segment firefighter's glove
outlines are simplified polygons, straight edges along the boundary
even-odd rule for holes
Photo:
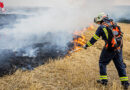
[[[82,47],[85,49],[87,49],[88,45],[87,47],[87,44]]]

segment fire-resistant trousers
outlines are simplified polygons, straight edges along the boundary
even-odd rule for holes
[[[104,48],[101,53],[100,59],[99,62],[100,71],[101,79],[102,77],[107,75],[106,71],[106,67],[112,59],[114,63],[119,75],[119,77],[126,77],[126,68],[124,67],[126,67],[123,62],[122,51],[121,49],[119,53],[119,51],[109,51]]]

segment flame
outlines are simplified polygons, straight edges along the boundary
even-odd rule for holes
[[[69,55],[70,54],[74,52],[77,52],[83,49],[83,46],[86,44],[87,40],[86,33],[87,35],[87,30],[92,30],[97,26],[95,26],[92,24],[90,24],[90,26],[81,30],[76,30],[73,34],[73,41],[70,42],[73,44],[73,48],[69,51]]]
[[[86,29],[90,30],[93,30],[96,26],[94,24],[90,24],[88,28]]]
[[[82,47],[85,45],[86,41],[86,38],[84,32],[81,31],[80,30],[78,35],[74,35],[73,40],[74,46],[74,50],[72,51],[76,51],[74,52],[79,51],[83,49]],[[78,33],[77,31],[76,33]]]

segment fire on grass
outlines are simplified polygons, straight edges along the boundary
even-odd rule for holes
[[[56,59],[60,57],[67,57],[71,55],[72,53],[77,52],[83,49],[82,47],[84,46],[87,40],[86,41],[87,30],[93,30],[94,26],[95,27],[94,25],[90,25],[89,27],[82,29],[84,30],[75,31],[73,34],[73,39],[70,43],[69,41],[68,49],[63,51],[55,45],[51,45],[49,42],[43,43],[38,43],[34,44],[31,46],[28,46],[23,49],[22,47],[21,51],[15,52],[11,50],[2,50],[4,51],[0,50],[1,53],[5,52],[3,53],[6,55],[1,54],[0,56],[1,61],[6,61],[1,63],[0,64],[0,77],[4,76],[5,75],[12,74],[18,69],[20,69],[24,71],[27,70],[32,70],[37,67],[44,64],[46,62],[51,58],[52,59]],[[30,47],[32,47],[32,49],[36,49],[36,56],[26,56],[26,50],[30,49]],[[51,48],[46,48],[46,47],[50,47]],[[6,57],[6,58],[4,57],[5,55]],[[57,48],[52,48],[55,47]],[[47,35],[48,37],[48,34]],[[3,57],[5,58],[2,58]]]
[[[83,49],[83,47],[86,43],[87,39],[86,40],[87,36],[86,38],[87,30],[93,30],[96,26],[94,24],[90,24],[89,27],[87,27],[81,30],[76,30],[73,34],[73,40],[71,41],[71,45],[72,47],[69,51],[68,53],[69,55],[74,52],[77,52]]]

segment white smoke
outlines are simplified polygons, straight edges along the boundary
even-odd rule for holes
[[[80,7],[86,5],[87,2],[88,4],[87,5],[95,6],[95,5],[99,7],[100,7],[100,5],[106,6],[107,5],[108,6],[110,4],[115,4],[115,1],[117,0],[97,0],[99,1],[95,0],[75,0],[77,1],[73,0],[4,0],[6,6],[17,7],[41,7],[45,6],[52,7]]]
[[[26,19],[22,19],[20,22],[20,23],[15,24],[15,28],[8,29],[4,29],[0,31],[1,37],[0,44],[0,48],[13,49],[21,48],[21,47],[29,45],[36,43],[42,43],[46,41],[50,41],[50,42],[63,47],[66,47],[67,43],[72,40],[72,32],[75,30],[80,30],[85,27],[88,26],[89,23],[93,22],[93,18],[97,15],[97,13],[107,10],[107,8],[111,7],[112,6],[111,3],[112,0],[104,1],[106,0],[76,0],[78,1],[72,0],[56,0],[51,2],[53,3],[44,0],[44,3],[42,0],[41,2],[45,4],[47,2],[52,7],[48,10],[42,11],[44,10],[38,11],[40,12],[35,11],[35,15],[30,17]],[[48,36],[48,38],[44,38],[44,36],[49,32],[56,34],[52,38]],[[28,3],[29,5],[27,6],[31,6],[31,4],[28,0],[26,1],[24,0],[25,5],[26,4]],[[18,5],[18,3],[15,4],[14,0],[12,0],[12,5]],[[37,6],[32,4],[33,8],[34,8]]]

